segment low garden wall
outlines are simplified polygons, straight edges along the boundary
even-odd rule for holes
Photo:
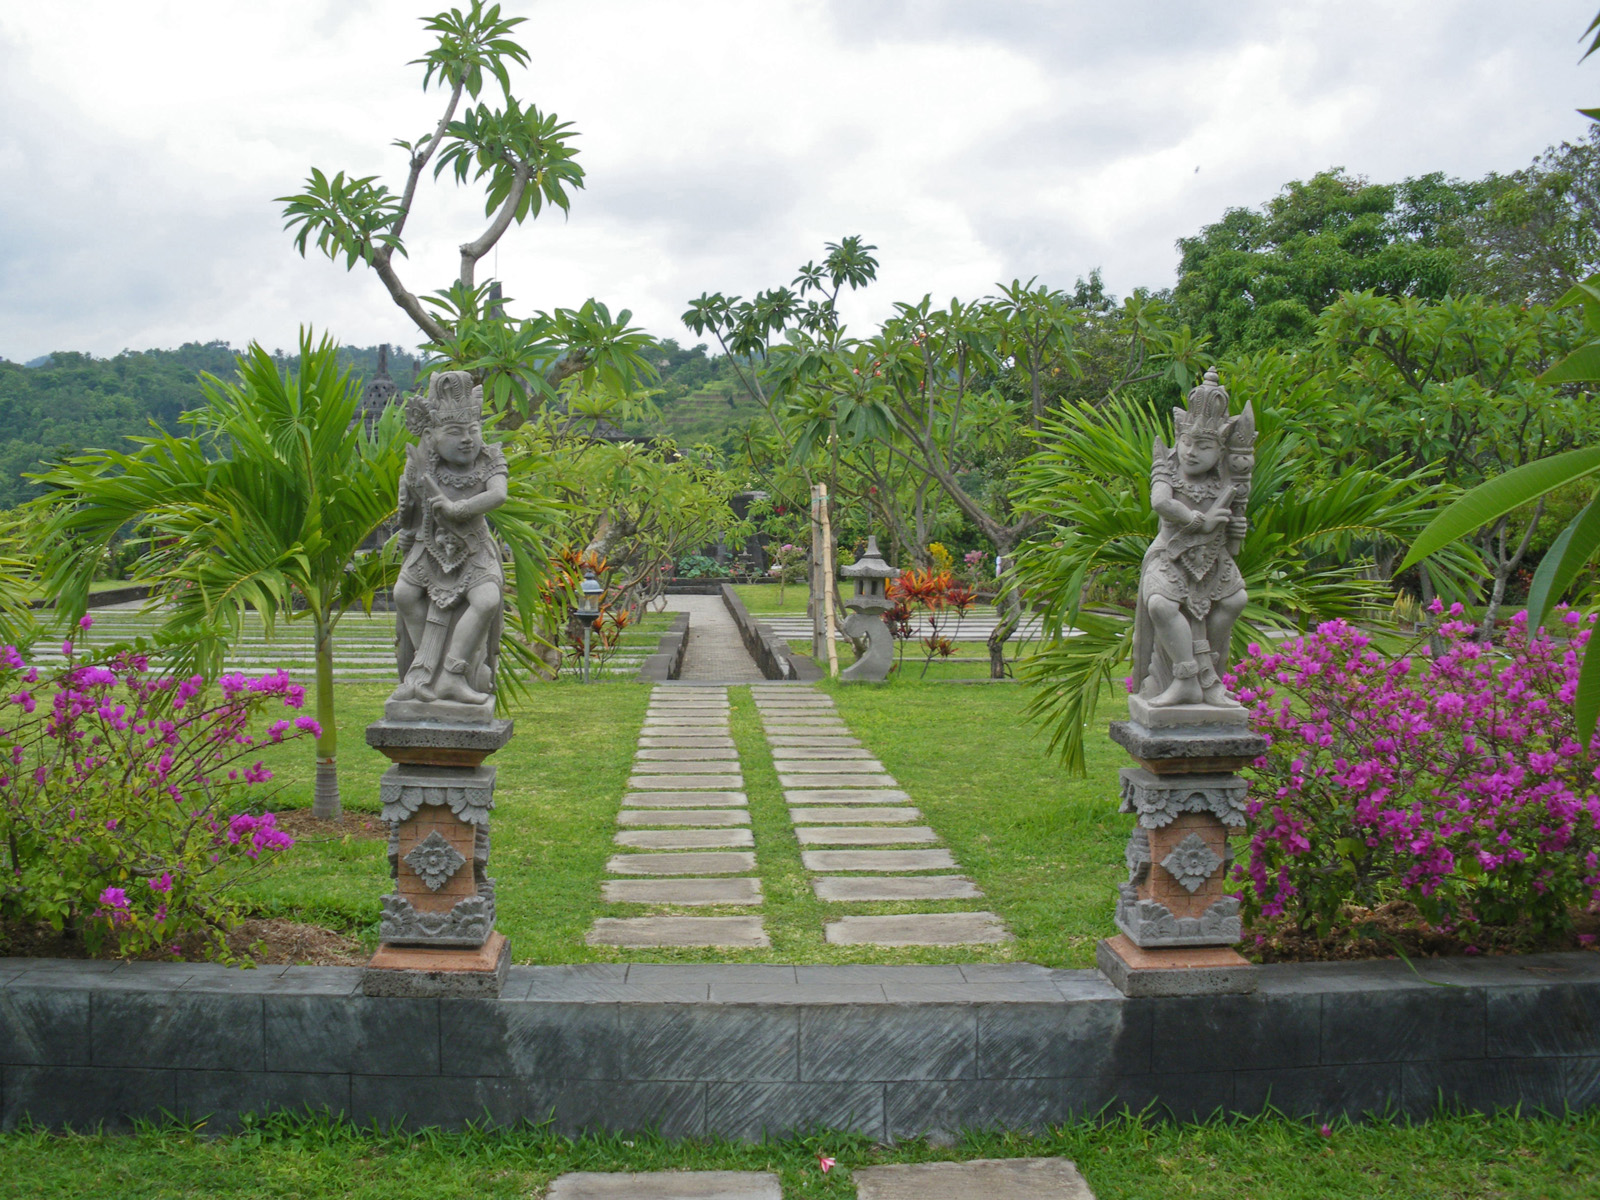
[[[656,652],[646,656],[641,663],[636,677],[640,682],[658,683],[679,678],[686,650],[690,620],[689,612],[682,612],[676,616],[667,633],[659,639]]]
[[[786,642],[769,626],[753,618],[731,585],[723,584],[720,588],[721,599],[738,628],[744,645],[768,680],[810,681],[822,678],[822,672],[808,659],[792,655]]]
[[[1264,966],[1256,994],[1129,1000],[1093,970],[1054,970],[1023,964],[946,966],[576,965],[513,968],[500,1000],[418,1000],[363,997],[358,967],[266,967],[0,959],[0,1122],[85,1127],[181,1113],[229,1127],[245,1112],[322,1108],[363,1123],[458,1127],[469,1121],[551,1121],[559,1131],[656,1129],[669,1136],[720,1134],[741,1139],[820,1125],[886,1139],[949,1136],[964,1126],[1033,1129],[1106,1110],[1147,1108],[1184,1118],[1276,1108],[1292,1115],[1430,1114],[1442,1102],[1485,1111],[1514,1106],[1558,1112],[1600,1103],[1600,953],[1492,958]]]

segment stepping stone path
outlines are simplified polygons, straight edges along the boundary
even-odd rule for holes
[[[726,687],[666,686],[653,688],[614,842],[620,851],[609,858],[602,893],[605,903],[662,907],[753,909],[763,901],[740,763],[728,723],[729,704]],[[589,944],[634,947],[704,946],[762,948],[770,945],[759,914],[678,915],[669,911],[653,915],[597,918],[587,936]],[[551,1190],[550,1196],[720,1195],[724,1192],[606,1191],[606,1187],[623,1185],[624,1176],[574,1175],[570,1191]],[[661,1186],[672,1187],[693,1173],[664,1173]],[[745,1191],[727,1191],[729,1197],[747,1195]]]
[[[964,875],[947,848],[927,848],[939,840],[906,793],[839,717],[830,697],[802,684],[751,684],[807,870],[813,873],[812,887],[819,899],[834,903],[942,903],[981,898],[982,891]],[[948,945],[1004,941],[1012,936],[992,911],[840,916],[825,923],[826,940],[833,944]]]
[[[852,1172],[859,1200],[969,1200],[976,1197],[985,1200],[1095,1200],[1087,1184],[1071,1160],[1056,1158],[1028,1158],[939,1162],[858,1168]],[[559,1200],[557,1192],[552,1188],[550,1200]],[[641,1197],[656,1193],[638,1192]]]
[[[714,1171],[665,1171],[632,1173],[570,1172],[553,1179],[547,1200],[783,1200],[778,1176],[769,1172]]]

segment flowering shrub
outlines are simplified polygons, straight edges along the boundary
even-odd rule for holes
[[[78,930],[94,953],[109,943],[123,956],[175,949],[183,940],[201,935],[210,954],[227,957],[224,935],[237,915],[224,891],[270,854],[293,845],[271,812],[247,812],[246,792],[272,778],[269,770],[253,758],[259,746],[321,733],[313,717],[291,715],[303,705],[304,691],[283,673],[257,678],[224,674],[214,686],[199,675],[181,680],[153,673],[143,653],[126,647],[99,655],[80,655],[69,640],[63,647],[67,662],[48,676],[26,662],[13,646],[0,647],[0,863],[0,918]],[[249,731],[253,720],[275,701],[292,712],[256,736]]]
[[[1478,945],[1547,939],[1567,932],[1574,909],[1600,898],[1600,759],[1581,745],[1571,707],[1589,627],[1573,612],[1562,613],[1562,636],[1527,631],[1525,613],[1515,617],[1501,646],[1475,641],[1473,623],[1448,618],[1437,629],[1444,650],[1435,656],[1421,642],[1408,654],[1383,655],[1357,630],[1338,620],[1272,650],[1254,645],[1229,680],[1271,746],[1253,768],[1249,859],[1238,871],[1247,919],[1293,924],[1325,936],[1348,904],[1371,908],[1393,900],[1410,901],[1431,925]]]
[[[886,584],[886,597],[894,604],[883,616],[902,649],[915,633],[912,622],[920,616],[929,631],[919,640],[925,654],[921,677],[925,677],[927,669],[935,657],[949,658],[954,650],[956,636],[978,597],[948,571],[907,569]]]

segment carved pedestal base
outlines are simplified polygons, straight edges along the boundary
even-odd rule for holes
[[[386,720],[368,728],[368,740],[395,761],[379,782],[382,813],[390,828],[388,859],[396,890],[382,899],[381,946],[363,980],[368,995],[497,995],[510,954],[505,939],[495,932],[495,890],[487,871],[490,849],[489,823],[496,771],[481,760],[510,738],[511,722],[495,722],[492,728],[436,722],[405,723]]]
[[[1098,942],[1096,965],[1116,987],[1129,997],[1169,996],[1250,993],[1258,988],[1258,969],[1229,947],[1215,947],[1172,949],[1144,949],[1120,935]]]

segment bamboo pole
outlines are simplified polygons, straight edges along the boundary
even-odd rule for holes
[[[837,678],[839,674],[834,605],[835,587],[835,575],[827,487],[826,483],[817,485],[820,496],[824,580],[823,599],[825,610],[827,657],[830,678]]]
[[[808,599],[807,610],[811,625],[811,652],[814,660],[821,661],[825,654],[825,619],[821,606],[824,592],[822,562],[822,525],[819,515],[819,485],[813,484],[810,490],[811,551],[808,564]]]

